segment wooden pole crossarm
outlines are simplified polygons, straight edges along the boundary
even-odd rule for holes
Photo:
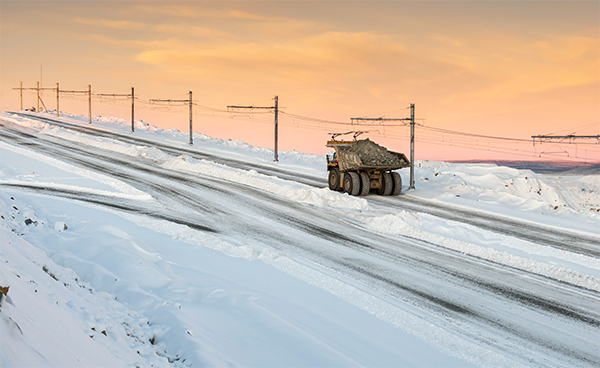
[[[275,106],[271,107],[267,107],[249,106],[227,106],[229,113],[229,109],[276,109],[276,107]]]
[[[545,139],[596,139],[600,138],[600,135],[580,136],[573,135],[557,136],[545,136],[539,135],[541,136],[532,136],[532,138]]]
[[[149,101],[150,103],[157,102],[184,102],[189,103],[190,100],[188,99],[184,100],[180,100],[162,99],[150,99]]]
[[[56,91],[56,88],[38,88],[32,87],[34,88],[11,88],[14,90],[41,90],[39,91],[47,90]]]
[[[566,139],[570,140],[579,139],[596,139],[600,141],[600,135],[581,135],[583,136],[573,135],[556,136],[548,135],[539,135],[530,137],[533,139],[533,144],[535,147],[536,139],[541,143],[545,141],[550,141],[554,139],[566,140]],[[563,143],[561,142],[554,142],[557,143]],[[570,143],[572,142],[567,142]]]
[[[352,121],[397,121],[404,121],[409,122],[412,120],[409,118],[351,118]]]
[[[133,95],[131,94],[96,94],[96,96],[100,96],[105,97],[103,96],[114,97],[130,97]]]

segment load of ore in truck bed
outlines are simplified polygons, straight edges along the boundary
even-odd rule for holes
[[[364,166],[402,166],[404,163],[402,159],[388,151],[387,149],[368,139],[365,139],[354,142],[347,150],[357,154],[361,160]]]

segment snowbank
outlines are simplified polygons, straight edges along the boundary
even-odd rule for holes
[[[477,229],[473,227],[450,221],[444,221],[427,214],[403,212],[398,214],[367,218],[363,219],[364,223],[374,230],[390,234],[400,235],[421,240],[439,246],[493,262],[586,288],[590,290],[600,291],[600,260],[590,257],[536,245],[529,242],[523,241]],[[469,239],[476,240],[478,244],[470,243]],[[524,256],[514,255],[515,250]],[[507,251],[498,250],[494,248],[507,249]],[[577,267],[584,272],[576,271]],[[566,266],[559,267],[556,263]]]
[[[294,201],[324,207],[342,208],[360,210],[364,210],[368,209],[368,204],[366,200],[361,198],[348,196],[349,195],[331,191],[326,188],[312,188],[305,185],[278,178],[257,173],[255,170],[245,170],[233,169],[226,166],[205,160],[197,160],[185,155],[166,161],[163,166],[171,169],[192,172],[235,182],[266,191]]]
[[[26,366],[31,367],[54,366],[117,367],[150,366],[161,367],[172,366],[159,347],[151,343],[154,333],[146,318],[117,301],[112,295],[97,291],[71,269],[59,265],[44,252],[23,239],[23,235],[32,228],[58,232],[42,219],[37,218],[34,211],[13,197],[9,199],[3,196],[0,200],[0,237],[2,244],[0,251],[0,286],[10,286],[9,290],[0,307],[0,340],[2,344],[0,351],[0,367]]]
[[[303,366],[405,365],[460,366],[467,364],[518,366],[516,362],[426,321],[326,269],[267,247],[254,239],[237,239],[234,234],[208,234],[180,224],[65,201],[27,195],[22,203],[0,187],[0,241],[1,284],[12,286],[0,309],[0,340],[10,342],[10,349],[2,349],[0,365],[50,365],[171,366],[187,365],[210,366],[296,365]],[[204,175],[271,193],[286,201],[302,203],[330,210],[365,230],[421,240],[425,246],[438,247],[600,292],[600,261],[594,258],[557,250],[428,215],[371,205],[367,199],[313,187],[184,155],[175,158],[154,147],[127,144],[115,139],[97,137],[0,112],[3,119],[36,130],[49,137],[150,161],[152,166]],[[600,222],[600,176],[557,177],[492,165],[417,162],[417,190],[404,194],[567,228],[574,228],[597,235]],[[146,201],[152,197],[123,182],[2,141],[0,150],[7,159],[0,162],[0,184],[32,185]],[[325,160],[320,156],[290,152],[281,153],[281,163],[271,163],[272,151],[237,141],[221,141],[196,133],[194,149],[312,176],[326,184]],[[163,130],[136,120],[136,134],[174,147],[186,145],[187,133]],[[94,117],[94,126],[125,134],[131,125],[123,119]],[[60,119],[73,124],[88,123],[82,116],[64,116]],[[407,170],[401,171],[407,184]]]

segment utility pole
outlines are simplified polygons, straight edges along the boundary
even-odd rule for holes
[[[193,114],[192,95],[192,91],[189,91],[189,145],[191,146],[193,145],[192,128],[192,118]]]
[[[39,112],[39,108],[40,94],[40,83],[41,82],[37,81],[37,89],[36,87],[37,93],[37,107],[36,112],[40,113]]]
[[[404,123],[404,125],[410,124],[411,129],[410,134],[411,134],[410,143],[410,178],[409,189],[415,189],[414,172],[414,154],[415,132],[415,117],[414,112],[415,108],[414,104],[410,104],[411,114],[411,118],[351,118],[352,124],[356,123],[365,122],[379,122],[381,123],[386,122],[399,121]]]
[[[134,131],[134,99],[135,101],[134,92],[134,87],[131,87],[131,124],[131,128],[132,134]]]
[[[91,85],[88,85],[88,89],[89,103],[89,124],[93,123],[92,122],[92,110],[91,106],[92,98]]]
[[[411,160],[410,167],[410,184],[409,189],[415,189],[414,170],[414,155],[415,133],[415,108],[414,104],[410,103],[411,113],[411,130],[410,153],[410,162]]]
[[[59,84],[57,81],[56,86],[56,116],[59,117]]]
[[[22,81],[20,81],[20,110],[23,110],[23,92]]]
[[[273,97],[275,101],[274,120],[274,162],[278,162],[278,96]]]
[[[278,96],[274,96],[274,102],[275,100],[274,106],[267,107],[249,106],[227,106],[228,112],[232,112],[234,110],[244,110],[263,109],[274,110],[274,125],[275,129],[274,134],[274,162],[278,162]]]
[[[193,108],[192,91],[189,91],[189,99],[185,100],[160,99],[151,99],[149,100],[150,104],[159,102],[160,103],[168,102],[169,103],[175,102],[180,103],[185,103],[189,104],[189,145],[191,146],[193,145],[192,130],[192,122]]]

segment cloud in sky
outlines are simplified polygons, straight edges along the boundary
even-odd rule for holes
[[[23,79],[37,77],[40,64],[54,72],[53,77],[66,83],[93,84],[104,89],[122,89],[133,84],[162,98],[181,90],[205,90],[206,103],[221,108],[233,99],[248,100],[280,94],[295,111],[332,119],[344,119],[415,102],[435,125],[472,128],[477,118],[481,119],[480,129],[501,129],[498,120],[509,112],[527,112],[526,125],[544,124],[559,125],[567,117],[600,121],[599,102],[579,94],[587,94],[600,84],[599,4],[592,2],[372,2],[110,2],[95,1],[71,3],[49,1],[39,3],[1,2],[1,99],[15,98],[10,88]],[[565,105],[557,107],[555,100],[563,92]],[[543,109],[555,111],[550,120]]]
[[[219,9],[209,9],[197,4],[193,5],[181,5],[175,4],[157,5],[155,4],[151,5],[145,4],[143,5],[136,5],[133,7],[141,12],[172,16],[173,17],[196,18],[230,19],[236,19],[260,21],[271,20],[276,18],[239,10],[223,8]]]
[[[367,75],[377,69],[385,66],[385,60],[391,58],[397,60],[403,53],[402,45],[389,42],[388,37],[367,33],[355,33],[331,32],[312,37],[298,39],[293,43],[257,43],[199,44],[192,48],[162,49],[149,49],[142,52],[137,56],[137,60],[167,69],[182,67],[208,78],[239,78],[252,73],[258,78],[271,82],[307,84],[339,82],[357,75]]]

